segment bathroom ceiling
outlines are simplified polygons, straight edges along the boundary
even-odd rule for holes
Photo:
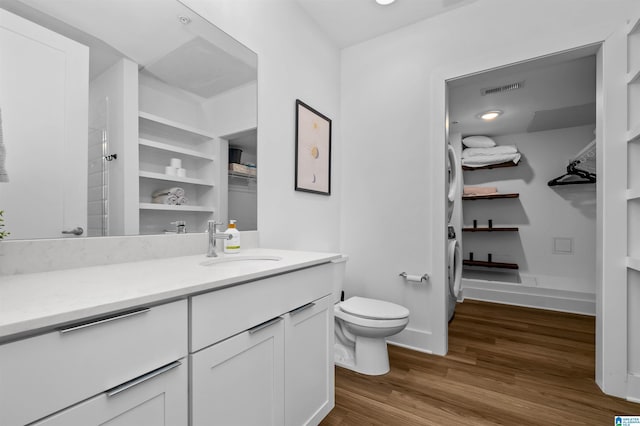
[[[338,47],[342,48],[350,46],[400,28],[472,3],[478,0],[397,0],[392,5],[380,6],[373,0],[296,0],[306,12],[324,31],[334,42]]]
[[[449,112],[450,128],[452,132],[460,132],[463,136],[474,135],[483,135],[494,136],[551,130],[591,124],[595,124],[596,80],[596,58],[597,46],[589,47],[526,62],[465,77],[448,82],[449,94]],[[485,121],[477,117],[480,113],[492,110],[503,111],[502,115],[492,121]],[[520,82],[521,88],[483,95],[486,90],[508,87]]]

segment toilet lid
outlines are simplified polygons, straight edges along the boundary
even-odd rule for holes
[[[360,297],[352,297],[347,300],[340,303],[340,307],[344,312],[361,317],[373,319],[397,319],[409,317],[409,310],[402,306],[388,302],[379,300]]]

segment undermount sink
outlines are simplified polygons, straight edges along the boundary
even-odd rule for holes
[[[210,266],[228,263],[243,262],[248,262],[250,263],[264,261],[281,261],[283,257],[275,256],[259,256],[241,255],[237,255],[233,254],[228,256],[222,257],[212,258],[209,260],[200,263],[200,265],[205,266]]]

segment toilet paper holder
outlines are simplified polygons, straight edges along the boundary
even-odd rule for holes
[[[422,275],[410,275],[405,272],[402,272],[398,275],[404,278],[408,281],[419,282],[425,281],[425,282],[429,280],[429,275],[426,273]]]

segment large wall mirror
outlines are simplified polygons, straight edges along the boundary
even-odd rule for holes
[[[240,230],[256,230],[257,59],[257,55],[176,0],[0,0],[0,122],[9,182],[0,184],[0,205],[10,239],[68,238],[205,231],[207,221],[236,219]]]

